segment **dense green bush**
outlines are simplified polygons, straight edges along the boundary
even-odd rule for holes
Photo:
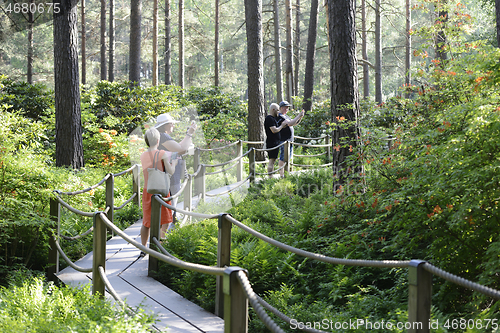
[[[79,289],[68,287],[59,288],[51,284],[46,284],[41,278],[32,277],[30,278],[22,278],[18,285],[12,284],[8,288],[0,287],[0,331],[17,333],[26,332],[112,332],[148,332],[155,319],[150,315],[146,315],[142,309],[135,309],[136,314],[132,314],[128,308],[115,305],[110,302],[91,295],[89,286]]]

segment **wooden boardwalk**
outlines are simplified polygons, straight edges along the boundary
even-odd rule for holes
[[[154,326],[156,330],[169,333],[214,332],[224,332],[224,323],[222,319],[196,305],[147,275],[148,267],[148,256],[139,259],[140,251],[119,236],[115,236],[106,243],[106,273],[109,280],[118,295],[133,309],[139,307],[150,313],[155,313],[158,321]],[[67,285],[77,286],[91,283],[93,273],[81,273],[68,266],[57,274],[58,278]],[[140,243],[140,230],[142,219],[124,231],[130,236]],[[76,262],[78,266],[85,268],[92,267],[92,252]],[[112,298],[107,292],[105,297]]]

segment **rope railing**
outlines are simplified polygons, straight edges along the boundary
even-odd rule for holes
[[[260,303],[249,282],[247,275],[241,270],[237,272],[237,277],[239,282],[242,286],[246,297],[248,299],[257,315],[260,319],[266,326],[268,328],[273,332],[280,333],[285,333],[285,331],[278,326],[267,314],[264,310]]]
[[[118,177],[130,172],[133,171],[134,168],[136,168],[136,165],[132,165],[130,168],[115,174],[113,174],[114,177]]]
[[[101,181],[94,185],[82,190],[70,192],[64,192],[57,190],[54,191],[58,193],[58,194],[69,195],[76,195],[80,194],[85,193],[94,189],[95,189],[104,183],[108,179],[113,175],[111,174],[107,174]]]
[[[485,295],[496,299],[500,299],[500,291],[498,291],[493,289],[468,280],[447,272],[427,262],[423,263],[423,268],[427,271],[448,281],[466,288],[471,290],[476,291]]]
[[[70,205],[63,200],[58,196],[55,196],[56,199],[59,203],[70,211],[76,214],[83,216],[89,217],[93,217],[94,213],[95,212],[85,212],[75,208]]]
[[[106,275],[105,270],[102,266],[99,266],[98,269],[99,274],[105,285],[108,290],[108,291],[116,301],[118,301],[123,307],[125,304],[123,301],[116,292]]]
[[[162,205],[169,209],[178,213],[201,219],[213,219],[218,217],[218,214],[207,214],[192,212],[178,208],[169,204],[163,199],[160,197],[155,195],[154,197],[153,195],[153,199],[157,201]]]
[[[317,169],[332,166],[333,164],[333,162],[330,162],[330,163],[318,165],[307,165],[291,163],[289,163],[293,166],[304,168],[313,169]]]
[[[401,268],[408,267],[410,261],[382,260],[383,261],[356,259],[347,259],[330,257],[296,248],[275,240],[263,234],[258,232],[233,218],[233,217],[227,214],[227,218],[231,223],[250,234],[270,244],[289,252],[291,252],[304,257],[328,263],[350,266],[380,267],[385,268]]]
[[[206,176],[211,175],[213,175],[228,171],[237,166],[238,162],[237,160],[234,164],[229,166],[229,167],[221,169],[216,171],[210,172],[206,172],[205,174]],[[226,165],[229,163],[224,163],[220,165],[212,165],[214,166],[209,165],[205,165],[205,167],[210,167],[214,168],[218,166]]]
[[[67,262],[69,266],[70,266],[74,269],[80,272],[89,273],[87,272],[92,272],[92,268],[83,268],[77,265],[70,260],[60,246],[55,236],[53,236],[53,240],[56,247],[58,251],[66,262]]]
[[[104,213],[98,213],[103,223],[114,232],[121,237],[126,241],[147,254],[167,263],[182,269],[192,270],[193,271],[213,275],[223,275],[225,269],[221,268],[208,266],[186,262],[181,260],[170,257],[159,252],[151,249],[134,240],[134,239],[130,237],[110,221]]]
[[[93,232],[93,226],[88,229],[88,230],[83,233],[76,236],[69,236],[61,235],[59,236],[65,240],[72,241],[77,240],[88,235]]]
[[[294,135],[295,140],[296,139],[309,140],[321,140],[327,138],[331,137],[328,135],[324,135],[319,137],[313,138],[304,137],[296,135]]]
[[[117,207],[114,207],[114,210],[118,210],[122,209],[129,203],[137,196],[137,193],[133,193],[133,195],[121,205]]]
[[[197,148],[198,150],[207,152],[208,151],[220,150],[228,148],[238,144],[239,142],[240,141],[235,141],[237,142],[227,144],[227,145],[219,147],[209,148]]]
[[[215,197],[227,194],[231,192],[240,187],[252,177],[250,176],[247,177],[247,178],[235,184],[238,184],[235,186],[225,191],[217,193],[218,194],[212,194],[206,193],[205,195],[208,197]]]

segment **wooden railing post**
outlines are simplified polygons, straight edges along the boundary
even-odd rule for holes
[[[151,211],[150,232],[149,247],[154,250],[154,244],[152,241],[153,238],[160,240],[161,213],[161,207],[162,207],[161,203],[156,200],[155,197],[162,197],[158,195],[153,195],[151,198]],[[148,267],[148,276],[152,276],[158,272],[158,259],[152,256],[149,256]]]
[[[327,136],[325,138],[325,144],[328,145],[327,148],[327,159],[328,163],[329,163],[331,156],[331,151],[330,140],[330,136],[328,133]]]
[[[230,266],[231,246],[231,233],[232,223],[226,218],[227,214],[219,214],[218,221],[218,238],[217,261],[217,267],[226,267]],[[223,280],[223,276],[216,276],[216,296],[215,313],[218,317],[224,318],[224,301]]]
[[[239,182],[242,180],[243,170],[243,162],[241,157],[243,154],[243,144],[242,140],[239,140],[237,144],[237,155],[240,159],[238,160],[236,169],[237,177],[237,182]]]
[[[201,153],[199,148],[196,148],[195,151],[193,158],[193,167],[195,174],[198,169],[200,164],[200,155]],[[194,183],[194,194],[195,196],[201,193],[200,176],[201,171],[200,173],[199,173],[195,176]]]
[[[140,208],[141,201],[140,182],[140,178],[141,166],[138,164],[136,164],[132,171],[133,177],[133,193],[137,193],[133,200],[133,202],[139,206]]]
[[[239,267],[227,267],[224,273],[223,279],[224,299],[224,333],[248,333],[248,302],[242,286],[237,278],[237,274],[239,271],[243,271],[247,274],[246,270]]]
[[[55,282],[58,280],[55,275],[55,274],[59,273],[59,253],[55,244],[52,234],[49,237],[49,241],[48,266],[46,272],[46,276],[49,281]],[[60,219],[60,204],[56,199],[52,198],[50,200],[50,214],[51,218],[55,223],[53,230],[49,230],[49,234],[53,232],[57,237],[59,235]]]
[[[186,210],[190,212],[192,211],[192,198],[193,194],[192,181],[192,176],[188,175],[186,187],[183,194],[184,194],[184,210]],[[189,222],[190,220],[191,222],[192,218],[190,215],[188,218]]]
[[[408,320],[412,327],[406,331],[412,333],[416,332],[423,333],[430,332],[430,317],[431,309],[432,287],[432,274],[424,269],[423,265],[426,261],[416,260],[410,260],[408,275],[409,279],[408,315]]]
[[[109,220],[113,223],[114,223],[114,176],[113,174],[109,174],[109,176],[106,180],[106,191],[105,195],[107,216]],[[115,235],[112,232],[113,236]]]
[[[101,214],[104,214],[101,212],[95,212],[93,218],[94,229],[93,232],[93,259],[92,282],[92,295],[98,295],[103,300],[105,296],[105,284],[99,273],[99,267],[102,266],[105,270],[106,254],[106,226],[102,220]]]
[[[284,154],[285,170],[283,170],[287,173],[289,173],[291,168],[291,162],[290,149],[291,145],[290,141],[285,141],[284,148]]]
[[[255,167],[255,150],[252,146],[252,148],[250,148],[249,157],[249,173],[250,181],[252,184],[255,180],[255,174],[256,176]]]

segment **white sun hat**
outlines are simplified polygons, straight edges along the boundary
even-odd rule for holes
[[[157,119],[156,123],[154,127],[157,128],[161,127],[163,125],[169,123],[177,123],[180,121],[175,120],[171,117],[169,113],[163,113],[165,114],[160,114],[157,118]]]

